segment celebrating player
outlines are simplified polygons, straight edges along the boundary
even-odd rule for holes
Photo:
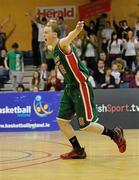
[[[76,26],[74,30],[69,33],[65,38],[60,39],[58,38],[59,34],[59,30],[57,25],[49,23],[44,29],[44,37],[48,47],[51,47],[55,62],[63,76],[66,83],[66,85],[61,101],[58,115],[57,116],[57,120],[60,127],[65,136],[68,138],[74,149],[71,152],[61,155],[61,159],[83,159],[87,156],[84,148],[80,144],[78,140],[70,123],[72,116],[76,113],[79,124],[81,130],[84,130],[89,132],[93,132],[108,136],[116,143],[121,153],[125,152],[126,148],[126,140],[125,140],[122,128],[117,127],[113,129],[109,129],[97,123],[97,119],[98,120],[96,107],[94,101],[94,96],[92,87],[88,79],[89,74],[87,68],[82,64],[81,60],[77,57],[76,49],[72,46],[72,42],[79,34],[83,29],[84,23],[83,21],[79,21]]]

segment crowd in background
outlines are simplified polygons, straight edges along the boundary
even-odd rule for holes
[[[91,83],[93,88],[99,88],[103,89],[114,88],[139,88],[139,17],[133,27],[129,26],[127,20],[122,20],[118,22],[113,17],[113,22],[107,21],[107,14],[102,14],[97,17],[95,21],[91,20],[84,23],[84,32],[79,35],[74,41],[73,44],[76,48],[78,55],[82,61],[88,69],[90,74],[88,79]],[[40,17],[39,15],[33,16],[31,12],[28,12],[26,15],[30,17],[32,28],[32,45],[33,61],[35,68],[28,90],[36,92],[39,91],[61,91],[65,86],[63,77],[60,72],[56,67],[53,58],[52,53],[45,46],[45,42],[43,35],[43,30],[48,21],[45,17]],[[19,49],[19,44],[15,42],[12,45],[10,50],[6,50],[5,43],[8,37],[3,31],[3,25],[10,19],[6,19],[3,24],[1,22],[0,29],[0,85],[3,84],[10,79],[12,84],[12,89],[20,92],[25,90],[23,85],[24,71],[24,58],[22,53]],[[68,29],[63,17],[59,16],[56,20],[52,20],[53,22],[58,24],[60,31],[60,39],[66,36],[68,32]],[[13,32],[16,26],[12,30],[9,35]]]

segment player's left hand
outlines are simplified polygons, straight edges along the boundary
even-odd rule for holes
[[[84,26],[84,21],[78,21],[77,26],[76,24],[76,28],[78,31],[82,31]]]

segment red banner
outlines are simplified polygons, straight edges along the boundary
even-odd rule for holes
[[[111,8],[110,5],[111,0],[96,0],[96,1],[83,5],[79,6],[79,18],[83,20],[83,19],[87,19],[92,18],[92,17],[97,15],[101,13],[110,11]]]

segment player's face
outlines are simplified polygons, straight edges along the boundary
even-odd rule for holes
[[[53,37],[54,32],[53,32],[51,27],[46,26],[44,29],[44,36],[45,40],[47,43],[47,45],[51,45],[53,41],[53,39],[54,35]]]

